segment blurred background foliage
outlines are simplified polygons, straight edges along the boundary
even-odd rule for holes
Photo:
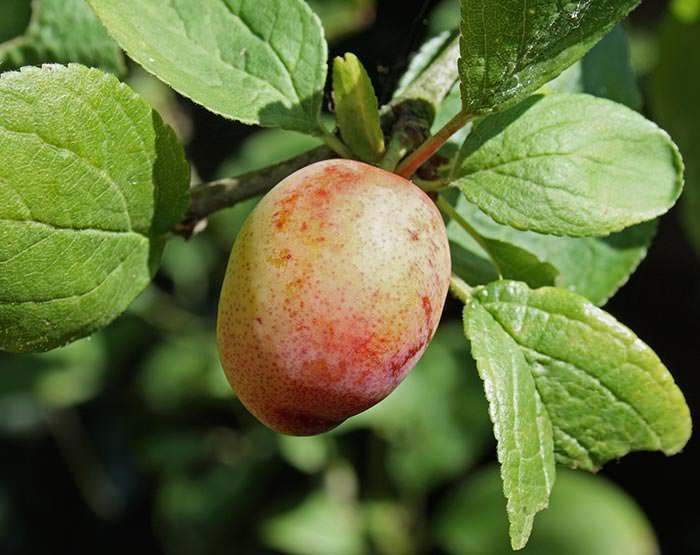
[[[94,336],[48,354],[0,357],[0,554],[122,552],[169,554],[410,555],[418,554],[493,555],[509,553],[503,496],[495,462],[495,448],[482,389],[461,330],[458,304],[449,303],[438,335],[417,367],[390,398],[329,434],[308,438],[281,437],[260,426],[235,399],[220,368],[214,340],[216,304],[229,250],[244,219],[256,203],[256,198],[215,215],[205,232],[186,242],[177,238],[169,244],[157,280],[114,325]],[[680,228],[680,220],[700,252],[700,0],[677,0],[671,4],[650,1],[588,57],[553,86],[577,87],[627,104],[656,118],[679,142],[688,166],[688,191],[681,209],[664,222],[648,261],[609,308],[656,346],[697,408],[700,382],[692,364],[696,364],[697,316],[700,312],[700,269]],[[549,510],[537,518],[534,535],[525,553],[541,555],[636,555],[700,553],[700,513],[696,505],[700,453],[694,440],[684,455],[668,460],[659,455],[637,454],[605,470],[602,478],[561,470]],[[410,57],[424,39],[455,27],[458,21],[459,1],[309,0],[324,24],[334,54],[355,51],[369,68],[383,102],[389,99]],[[131,63],[125,79],[160,111],[188,147],[195,180],[237,175],[290,157],[317,145],[315,139],[280,130],[255,130],[217,118],[181,98]],[[1,0],[0,57],[29,36],[30,0]],[[59,49],[36,49],[34,61],[65,61]],[[447,119],[460,100],[454,94],[440,117]],[[64,33],[66,23],[53,21],[52,33]],[[633,71],[619,62],[630,51]]]

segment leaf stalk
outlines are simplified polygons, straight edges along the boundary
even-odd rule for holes
[[[495,267],[500,278],[504,275],[498,263],[496,258],[493,254],[488,243],[474,227],[460,214],[456,210],[444,197],[438,197],[437,204],[441,211],[450,218],[457,222],[478,244],[486,253]]]
[[[450,285],[450,291],[454,296],[465,304],[467,304],[471,298],[474,289],[469,285],[461,278],[455,274],[452,274]]]

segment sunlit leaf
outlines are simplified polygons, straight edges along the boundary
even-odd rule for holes
[[[619,322],[578,295],[561,289],[547,288],[532,290],[522,283],[502,281],[477,290],[474,302],[485,310],[518,347],[527,363],[552,424],[558,461],[572,467],[596,470],[607,461],[619,458],[632,451],[657,450],[669,455],[677,454],[686,444],[691,434],[691,420],[686,402],[669,371],[650,348]]]
[[[505,332],[479,301],[475,301],[466,305],[464,315],[465,332],[472,345],[472,352],[482,379],[498,445],[498,453],[510,527],[510,536],[513,549],[520,549],[525,546],[531,533],[536,513],[547,508],[555,477],[552,423],[536,387],[534,378],[524,355],[512,337]]]
[[[115,39],[134,60],[184,95],[218,114],[249,124],[277,127],[309,133],[318,133],[320,129],[319,119],[327,68],[327,49],[320,21],[303,0],[258,0],[254,2],[222,2],[218,0],[153,0],[144,3],[140,0],[89,0],[90,4]]]
[[[683,164],[678,150],[668,135],[654,124],[628,108],[610,101],[580,94],[554,94],[546,96],[534,96],[508,111],[489,117],[477,126],[464,143],[458,162],[455,184],[469,200],[498,222],[519,229],[557,235],[580,236],[601,236],[653,219],[669,210],[679,197],[683,184]]]
[[[353,153],[366,162],[377,162],[384,152],[384,135],[380,125],[378,102],[372,83],[363,65],[354,54],[348,53],[343,58],[337,57],[333,64],[333,95],[337,122],[341,135]]]
[[[553,0],[539,0],[533,3],[526,0],[508,0],[497,2],[489,0],[461,0],[462,14],[461,34],[462,38],[460,68],[464,106],[468,113],[481,114],[504,108],[521,100],[555,77],[579,59],[636,6],[639,0],[574,0],[566,3]]]
[[[188,169],[184,154],[173,133],[144,101],[110,75],[78,65],[31,68],[3,74],[0,80],[0,158],[4,160],[0,188],[0,348],[12,351],[38,351],[51,349],[91,333],[113,321],[148,284],[157,267],[166,234],[181,218],[187,205]]]

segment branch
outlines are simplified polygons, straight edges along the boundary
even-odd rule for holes
[[[457,60],[459,56],[459,39],[456,35],[449,41],[426,69],[399,95],[382,109],[382,126],[391,138],[391,152],[389,158],[383,161],[386,167],[393,169],[403,156],[417,147],[427,139],[437,109],[458,80]],[[188,238],[204,228],[207,218],[216,212],[230,207],[244,200],[266,193],[279,182],[293,173],[313,163],[338,156],[329,146],[321,146],[294,158],[273,166],[233,178],[224,179],[198,185],[191,190],[191,198],[189,210],[183,222],[174,228],[174,232]],[[330,135],[323,138],[337,151],[343,144],[337,144]]]
[[[325,146],[321,146],[291,159],[258,171],[250,172],[237,177],[223,179],[195,186],[191,191],[190,207],[184,221],[174,231],[188,238],[199,229],[203,221],[215,212],[228,208],[240,202],[265,193],[286,177],[312,163],[333,158],[335,154],[331,149]]]
[[[408,154],[424,142],[430,133],[430,124],[431,116],[426,116],[424,107],[409,100],[408,103],[397,106],[393,114],[395,121],[391,130],[391,137],[387,151],[379,166],[389,172],[394,172],[400,161]],[[389,116],[385,119],[389,122]]]

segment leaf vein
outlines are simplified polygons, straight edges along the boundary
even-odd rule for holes
[[[3,124],[0,124],[0,129],[8,133],[25,136],[34,137],[51,149],[69,154],[74,160],[83,164],[83,167],[88,168],[98,176],[111,188],[116,191],[118,197],[123,205],[124,213],[127,219],[129,231],[131,228],[131,222],[127,199],[123,191],[113,178],[87,158],[82,156],[77,152],[67,147],[54,144],[36,131],[28,131],[14,130],[7,127]]]
[[[532,356],[533,353],[543,360],[542,362],[556,362],[564,365],[578,373],[586,376],[608,393],[617,402],[628,408],[648,430],[657,443],[659,448],[663,445],[660,435],[644,415],[629,401],[621,396],[599,377],[594,375],[574,362],[545,353],[529,347],[521,342],[515,337],[511,335],[521,348]]]
[[[57,302],[66,301],[83,298],[95,292],[108,282],[113,275],[122,268],[125,263],[138,249],[141,244],[136,244],[128,253],[125,257],[121,259],[115,267],[109,271],[105,278],[96,285],[88,290],[80,293],[47,299],[12,301],[0,299],[0,305],[5,306],[18,306],[30,304],[37,305],[51,304]]]
[[[15,224],[23,224],[47,227],[55,232],[81,233],[85,234],[89,233],[104,234],[115,236],[133,236],[142,237],[149,241],[149,236],[135,230],[112,230],[90,227],[72,227],[62,226],[52,223],[44,222],[36,220],[18,219],[14,219],[5,217],[0,219],[0,223]]]

